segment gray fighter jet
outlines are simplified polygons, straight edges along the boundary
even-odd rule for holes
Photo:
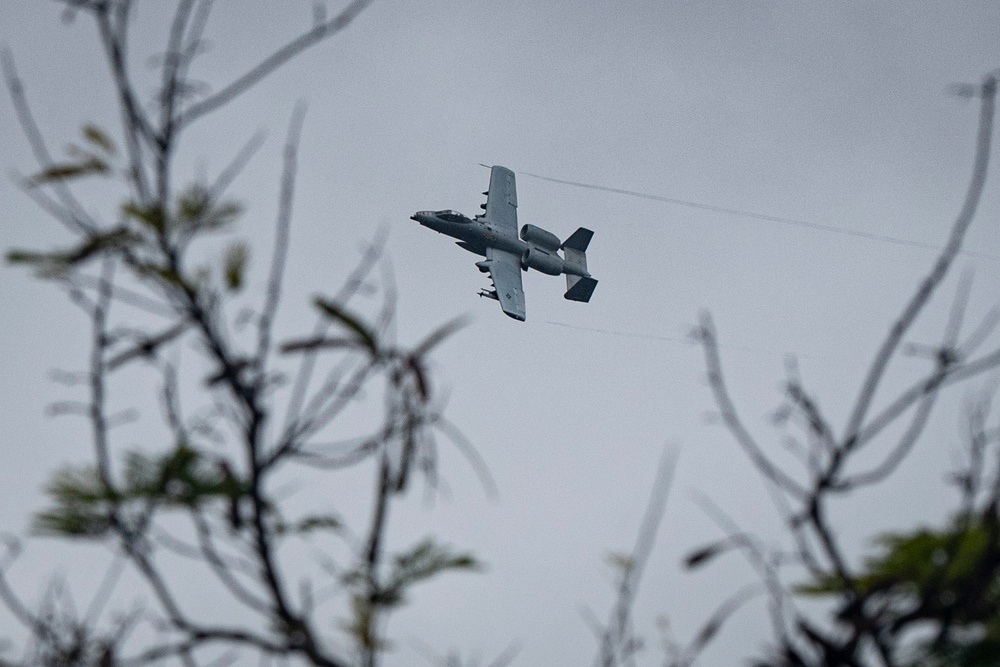
[[[517,203],[514,172],[502,166],[492,166],[487,202],[482,207],[486,212],[472,219],[452,210],[417,212],[410,218],[438,232],[459,239],[456,245],[487,258],[475,264],[481,271],[490,274],[494,290],[481,290],[478,295],[498,300],[504,313],[517,320],[525,321],[525,302],[520,271],[531,268],[550,275],[566,274],[567,286],[565,299],[588,303],[598,281],[588,274],[585,253],[594,232],[580,227],[563,242],[550,232],[530,224],[525,224],[517,235]]]

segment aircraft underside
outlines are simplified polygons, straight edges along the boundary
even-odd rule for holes
[[[523,225],[518,236],[515,180],[513,172],[501,166],[493,166],[484,214],[471,219],[453,210],[417,212],[411,217],[422,225],[457,239],[457,246],[487,259],[475,263],[480,270],[491,275],[493,291],[483,290],[478,294],[499,301],[504,314],[524,322],[526,314],[521,272],[531,269],[550,275],[567,275],[566,299],[588,303],[598,282],[587,272],[586,251],[594,232],[581,227],[563,242],[551,232],[530,224]]]

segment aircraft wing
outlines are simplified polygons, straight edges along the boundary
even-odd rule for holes
[[[517,206],[515,176],[511,170],[501,166],[492,166],[491,175],[484,217],[502,230],[515,237],[517,236]]]
[[[499,302],[504,313],[513,318],[521,321],[525,321],[525,299],[522,284],[520,261],[518,257],[511,253],[491,247],[487,247],[487,265],[496,293],[496,297]]]

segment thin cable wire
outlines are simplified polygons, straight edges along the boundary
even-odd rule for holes
[[[852,230],[810,221],[771,215],[701,203],[682,199],[605,186],[555,178],[527,172],[518,172],[522,175],[554,183],[661,202],[735,216],[782,224],[888,243],[937,251],[941,250],[943,246],[863,231]],[[1000,256],[973,251],[963,250],[961,254],[985,259],[1000,260]]]
[[[584,326],[549,320],[546,324],[563,328],[599,334],[612,337],[640,339],[686,344],[694,348],[697,343],[696,339],[691,336],[686,337],[641,333],[594,327]],[[769,355],[790,355],[787,351],[780,350],[776,348],[768,348],[747,346],[736,344],[719,345],[719,347],[729,350],[737,350],[754,354]],[[806,354],[793,354],[794,359],[802,359],[826,361],[835,361],[834,357]]]

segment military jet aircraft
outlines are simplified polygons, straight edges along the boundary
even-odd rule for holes
[[[532,268],[549,275],[566,274],[567,286],[565,299],[588,303],[598,282],[588,273],[585,253],[593,234],[589,229],[579,228],[563,242],[550,232],[530,224],[525,224],[517,235],[517,203],[514,172],[502,166],[492,166],[486,204],[481,206],[486,212],[471,219],[456,211],[450,210],[417,212],[411,218],[424,226],[458,239],[457,246],[487,258],[475,264],[481,271],[490,274],[494,289],[480,291],[478,295],[499,301],[504,313],[519,321],[525,321],[525,302],[520,271]]]

